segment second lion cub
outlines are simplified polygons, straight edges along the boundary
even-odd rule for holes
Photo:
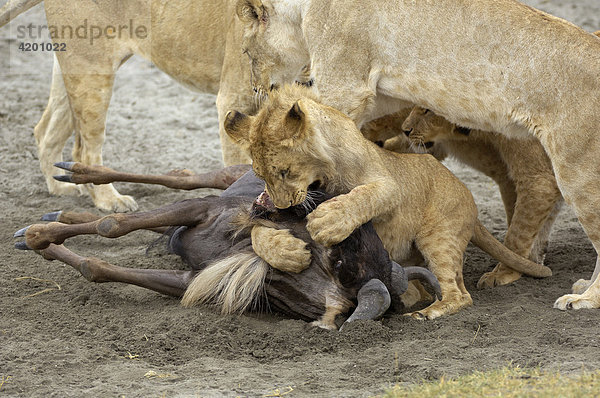
[[[455,312],[473,303],[471,297],[464,285],[462,271],[463,257],[467,244],[471,241],[498,260],[519,271],[533,276],[542,277],[552,275],[549,269],[517,255],[506,248],[485,229],[477,218],[477,210],[471,193],[452,173],[430,155],[414,154],[397,154],[382,149],[365,139],[350,118],[333,108],[320,104],[314,93],[302,87],[288,86],[272,94],[257,116],[247,116],[235,111],[227,113],[225,129],[232,139],[248,149],[252,157],[254,172],[266,182],[266,190],[276,207],[285,208],[309,201],[311,186],[318,184],[336,197],[321,204],[308,217],[307,229],[315,241],[328,246],[341,242],[360,226],[371,219],[391,258],[401,263],[419,252],[440,282],[443,298],[420,311],[413,313],[413,317],[431,319]]]
[[[476,168],[492,178],[498,183],[506,211],[508,228],[504,243],[511,251],[542,264],[550,230],[562,203],[562,199],[550,161],[539,141],[510,139],[500,135],[482,131],[461,128],[430,111],[420,107],[414,107],[402,124],[402,128],[414,147],[428,147],[442,149],[464,163]],[[511,283],[519,278],[521,274],[499,263],[494,270],[483,275],[478,283],[478,287],[489,287]]]

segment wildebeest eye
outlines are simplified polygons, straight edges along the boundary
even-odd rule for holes
[[[340,260],[339,260],[335,263],[334,268],[335,269],[333,270],[338,271],[341,269],[342,265],[342,261]]]

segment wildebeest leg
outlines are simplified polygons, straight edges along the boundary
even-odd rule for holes
[[[71,225],[54,222],[47,224],[34,224],[15,233],[15,237],[26,236],[26,243],[29,248],[37,250],[45,249],[51,244],[61,244],[67,239],[74,236],[86,234],[96,234],[110,238],[114,238],[125,235],[135,230],[169,226],[191,226],[196,225],[207,217],[214,201],[220,199],[216,197],[205,197],[178,202],[152,211],[127,214],[112,214],[91,222]]]
[[[40,251],[41,256],[49,260],[58,260],[71,266],[78,271],[89,281],[97,283],[112,282],[117,282],[136,285],[142,287],[164,294],[181,298],[196,274],[196,271],[141,269],[126,268],[114,265],[97,258],[91,257],[83,257],[73,252],[62,245],[51,244],[45,249]]]
[[[144,175],[120,172],[100,165],[87,165],[77,162],[62,162],[54,164],[57,167],[72,172],[73,174],[54,176],[58,181],[69,182],[76,184],[86,184],[91,183],[95,185],[108,184],[114,182],[126,182],[152,184],[162,185],[171,188],[176,189],[191,190],[201,188],[207,188],[226,189],[234,182],[251,169],[250,165],[245,164],[230,166],[225,168],[196,175],[186,170],[181,170],[173,171],[165,175]]]
[[[51,213],[44,214],[41,218],[42,221],[56,221],[65,224],[81,224],[96,221],[103,217],[89,212],[56,211]],[[156,227],[154,228],[147,228],[147,230],[158,233],[163,234],[170,228],[168,227]]]

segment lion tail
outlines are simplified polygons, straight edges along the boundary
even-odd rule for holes
[[[547,277],[552,275],[552,271],[547,267],[529,260],[513,252],[493,237],[493,235],[477,220],[475,227],[474,234],[471,240],[478,247],[505,265],[517,271],[530,276],[537,277]]]
[[[4,26],[12,20],[19,15],[23,13],[32,7],[42,2],[44,0],[9,0],[0,10],[0,27]]]
[[[198,273],[188,287],[182,299],[182,305],[188,307],[198,303],[206,303],[213,304],[220,308],[222,314],[242,313],[253,303],[257,303],[264,291],[265,280],[270,266],[253,252],[235,254],[214,262]]]

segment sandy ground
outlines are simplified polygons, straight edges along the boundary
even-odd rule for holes
[[[132,286],[89,283],[69,267],[13,248],[12,232],[35,221],[44,213],[56,210],[93,210],[89,197],[63,198],[48,196],[38,165],[32,131],[45,106],[49,90],[52,57],[46,53],[19,53],[15,38],[5,26],[0,32],[0,251],[0,385],[0,396],[61,396],[260,396],[291,391],[288,396],[370,396],[398,383],[409,383],[500,367],[509,363],[542,367],[569,373],[600,368],[598,329],[600,310],[561,312],[551,308],[555,299],[568,291],[574,280],[591,275],[596,255],[569,208],[562,211],[553,233],[546,261],[555,274],[547,280],[524,279],[505,287],[480,291],[474,287],[480,275],[494,266],[492,258],[470,247],[465,264],[465,281],[475,305],[456,315],[421,323],[395,314],[377,322],[356,323],[340,333],[307,328],[306,323],[273,315],[221,316],[207,308],[184,309],[173,299]],[[220,167],[220,158],[214,97],[188,91],[142,60],[133,59],[120,70],[110,111],[104,155],[107,166],[135,172],[160,172],[184,166],[200,171]],[[153,249],[147,256],[144,250],[156,237],[148,232],[138,232],[114,241],[92,237],[74,238],[68,246],[81,254],[97,256],[119,265],[135,267],[182,268],[180,259]],[[490,180],[452,162],[448,165],[474,192],[483,223],[501,239],[506,228],[499,194]],[[600,28],[600,3],[596,0],[530,0],[526,2],[583,26],[589,32]],[[187,197],[208,194],[207,190],[191,193],[174,192],[164,188],[121,184],[119,191],[136,196],[141,209],[149,209]],[[44,23],[43,10],[39,7],[18,18],[15,24]]]

